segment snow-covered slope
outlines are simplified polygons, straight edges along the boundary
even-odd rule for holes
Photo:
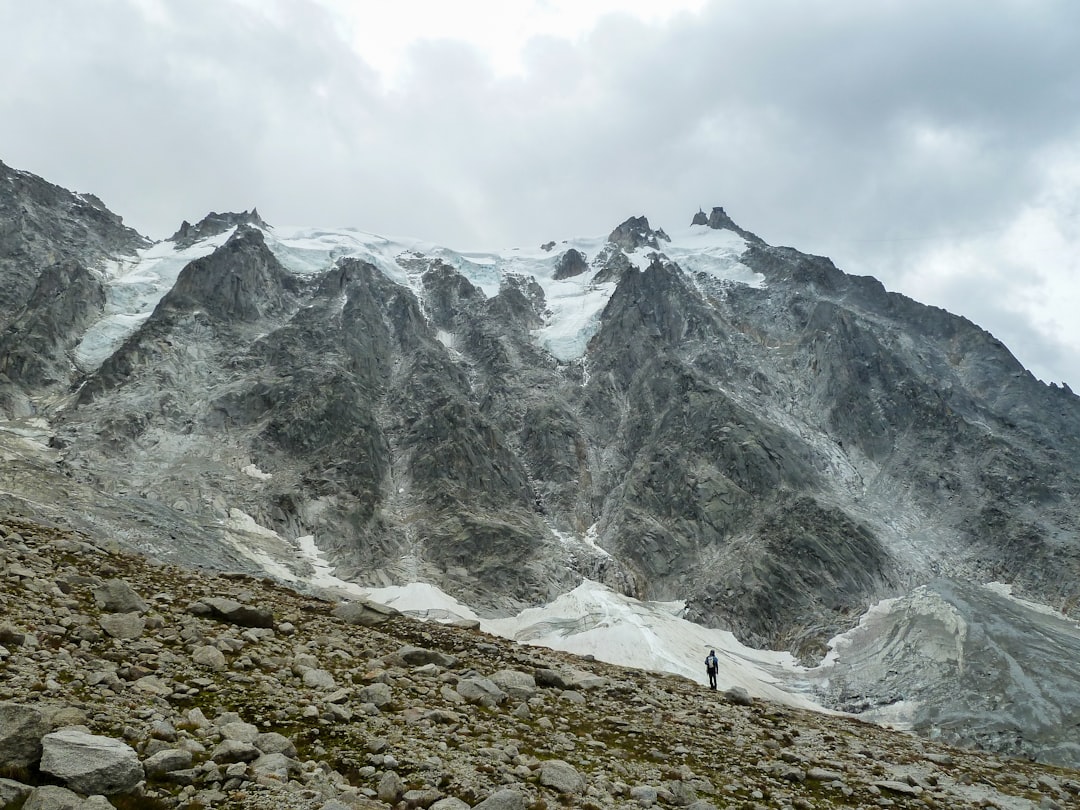
[[[565,240],[554,249],[512,248],[497,252],[456,251],[417,239],[382,236],[351,228],[269,227],[262,229],[267,245],[284,267],[302,277],[326,271],[342,258],[353,258],[372,263],[391,281],[409,288],[422,303],[424,296],[414,258],[436,259],[453,268],[488,297],[497,294],[507,276],[532,278],[543,288],[548,310],[545,324],[535,332],[536,343],[564,362],[579,359],[599,325],[599,316],[615,288],[615,281],[596,282],[595,270],[565,279],[554,278],[558,259],[571,248],[593,261],[608,243],[602,237]],[[183,247],[171,241],[161,241],[137,252],[136,256],[112,263],[106,270],[107,303],[102,317],[85,333],[77,349],[78,364],[84,372],[97,368],[151,313],[188,263],[213,252],[235,234],[235,227]],[[764,279],[738,261],[747,246],[744,238],[729,230],[717,230],[700,225],[673,232],[671,242],[662,244],[663,254],[693,273],[727,282],[758,286]],[[644,269],[656,251],[644,248],[626,254],[633,264]]]

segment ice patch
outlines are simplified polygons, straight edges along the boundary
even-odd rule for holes
[[[262,471],[254,464],[249,464],[241,470],[247,475],[258,480],[268,480],[272,478],[272,474],[266,473]]]

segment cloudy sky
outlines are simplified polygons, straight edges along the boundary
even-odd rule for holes
[[[55,0],[37,3],[0,0],[0,160],[73,190],[94,192],[142,233],[156,239],[209,212],[257,207],[270,223],[350,225],[379,233],[426,238],[458,249],[496,248],[606,232],[630,215],[646,214],[654,226],[680,227],[699,209],[721,204],[738,223],[770,242],[829,256],[845,271],[881,278],[888,288],[966,316],[999,337],[1039,378],[1080,389],[1080,5],[1072,0],[548,0]]]

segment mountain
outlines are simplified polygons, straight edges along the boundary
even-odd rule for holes
[[[341,580],[372,588],[426,582],[491,620],[552,602],[588,580],[639,600],[685,603],[684,618],[732,633],[743,645],[792,651],[805,666],[841,658],[818,693],[837,707],[879,709],[911,695],[910,723],[927,733],[942,733],[941,715],[955,740],[1078,765],[1080,755],[1066,743],[1076,722],[1074,666],[1042,666],[1063,650],[1074,663],[1080,570],[1080,401],[1068,390],[1040,383],[991,335],[965,319],[887,291],[873,278],[848,275],[823,258],[769,245],[717,208],[666,231],[634,216],[605,235],[490,253],[469,253],[355,230],[271,227],[256,212],[212,215],[155,244],[129,230],[95,198],[68,192],[0,163],[0,393],[3,508],[11,514],[101,535],[173,563],[312,581],[317,571],[301,548],[315,547]],[[994,733],[995,710],[972,699],[986,682],[964,678],[970,653],[879,681],[865,675],[892,655],[937,649],[942,637],[895,600],[897,623],[868,641],[864,613],[881,600],[913,599],[928,588],[949,607],[956,642],[978,644],[973,618],[1021,622],[986,671],[1020,662],[1022,696],[1048,703],[1039,724],[1017,712],[1008,733]],[[1016,596],[1062,612],[1046,646],[1033,645],[1028,614],[1020,619],[977,587],[1006,582]],[[862,632],[849,664],[832,638]],[[900,626],[908,647],[889,646]]]

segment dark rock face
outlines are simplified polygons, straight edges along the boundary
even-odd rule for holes
[[[658,251],[660,241],[669,242],[670,238],[660,229],[654,231],[645,216],[631,217],[615,228],[608,237],[609,242],[614,244],[627,252],[632,252],[641,247],[648,247]]]
[[[554,277],[558,280],[574,277],[588,271],[589,267],[585,256],[574,248],[569,248],[560,258],[555,269]]]
[[[230,212],[222,213],[212,212],[194,225],[185,220],[168,241],[176,243],[178,247],[188,247],[203,239],[223,233],[234,227],[253,226],[259,228],[269,228],[268,224],[259,216],[257,209],[253,208],[250,212],[246,211],[238,213]]]

